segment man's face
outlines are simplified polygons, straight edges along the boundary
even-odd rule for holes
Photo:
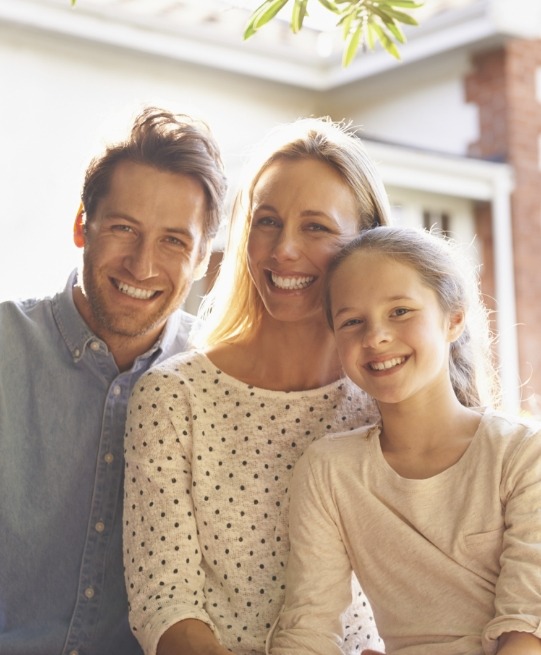
[[[74,297],[77,307],[93,331],[108,344],[120,338],[141,340],[142,346],[150,346],[157,338],[170,314],[179,307],[187,296],[197,268],[201,261],[202,232],[206,209],[205,195],[201,184],[190,176],[161,171],[149,166],[126,161],[118,164],[112,176],[109,194],[98,203],[95,215],[90,217],[84,234],[83,275],[82,293],[75,293]]]

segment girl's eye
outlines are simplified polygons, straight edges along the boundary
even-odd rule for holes
[[[407,314],[410,310],[406,308],[398,308],[394,310],[393,313],[396,316],[402,316]]]
[[[340,324],[340,328],[346,328],[357,325],[360,325],[362,321],[356,318],[352,318],[345,321]]]
[[[315,232],[329,232],[329,229],[324,225],[316,223],[311,223],[313,224],[308,225],[308,230]]]

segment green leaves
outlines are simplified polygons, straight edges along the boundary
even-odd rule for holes
[[[273,19],[280,10],[286,5],[289,0],[265,0],[252,14],[244,33],[244,40],[255,34],[258,29]],[[297,4],[297,0],[295,0],[295,4]]]
[[[343,67],[350,65],[360,47],[371,50],[375,48],[378,41],[393,58],[400,59],[400,54],[396,44],[402,44],[407,41],[399,23],[415,26],[419,24],[409,12],[423,6],[423,1],[410,0],[317,0],[325,9],[334,14],[337,26],[341,27],[344,43],[342,62]],[[260,28],[274,18],[277,14],[291,0],[265,0],[251,15],[244,33],[244,40],[250,37]],[[308,0],[294,0],[290,23],[292,31],[297,34],[302,28],[304,19],[308,14]],[[316,0],[310,0],[313,4]]]

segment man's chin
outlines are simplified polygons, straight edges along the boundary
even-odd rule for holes
[[[149,335],[151,333],[161,331],[167,321],[161,314],[158,316],[148,317],[145,321],[140,317],[119,318],[118,316],[112,317],[109,320],[103,321],[104,326],[111,335],[128,339],[134,339]]]

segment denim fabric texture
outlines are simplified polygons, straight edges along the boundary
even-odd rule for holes
[[[188,336],[195,318],[181,310],[171,316],[159,342],[149,352],[137,358],[131,370],[120,373],[105,343],[93,335],[73,305],[72,287],[77,277],[73,272],[64,291],[51,298],[0,303],[0,654],[7,655],[139,655],[141,651],[129,628],[122,558],[123,442],[128,398],[138,377],[152,365],[187,349]]]

